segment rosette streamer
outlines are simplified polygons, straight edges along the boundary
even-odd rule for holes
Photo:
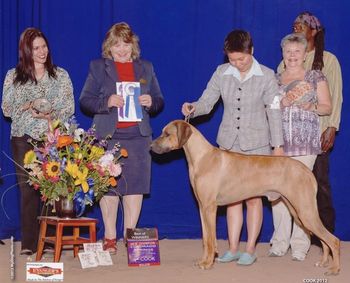
[[[73,199],[76,212],[77,216],[78,217],[82,216],[85,211],[86,205],[87,204],[88,204],[92,205],[94,200],[94,191],[93,189],[89,189],[87,193],[84,193],[82,189],[80,189],[75,195]]]

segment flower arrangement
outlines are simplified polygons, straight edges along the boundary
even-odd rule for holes
[[[29,175],[29,182],[35,190],[39,190],[41,194],[41,198],[45,203],[53,205],[62,196],[74,201],[78,216],[83,214],[86,205],[92,205],[95,199],[97,202],[108,190],[109,186],[117,186],[117,178],[122,172],[120,157],[127,157],[127,150],[120,148],[119,144],[115,145],[112,150],[106,150],[107,146],[107,139],[98,140],[95,134],[95,129],[91,128],[86,131],[78,126],[75,117],[71,117],[65,124],[58,120],[51,122],[49,126],[49,131],[40,138],[39,142],[29,141],[35,149],[27,152],[24,158],[24,167],[27,171]]]

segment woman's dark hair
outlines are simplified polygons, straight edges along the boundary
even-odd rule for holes
[[[321,30],[317,31],[317,32],[314,38],[315,53],[314,60],[312,65],[312,69],[315,70],[322,70],[324,66],[323,56],[324,46],[324,35],[325,31],[323,27]]]
[[[37,83],[35,75],[35,67],[33,57],[33,41],[37,38],[43,38],[47,46],[49,52],[48,53],[46,61],[44,65],[48,73],[49,77],[56,78],[56,72],[57,66],[53,65],[49,47],[48,41],[44,34],[38,29],[30,27],[32,28],[28,28],[21,34],[19,44],[19,61],[16,67],[16,72],[14,80],[14,84],[24,84],[30,81]]]
[[[306,11],[304,11],[298,15],[294,22],[294,24],[299,23],[308,26],[311,30],[315,30],[317,32],[316,33],[314,37],[314,43],[315,51],[314,60],[312,65],[312,69],[315,70],[321,70],[324,66],[323,56],[324,46],[324,42],[325,30],[320,21],[317,17],[310,12]]]
[[[232,30],[226,37],[224,43],[224,52],[226,53],[239,52],[243,53],[252,54],[253,45],[253,41],[251,36],[249,32],[242,30]]]

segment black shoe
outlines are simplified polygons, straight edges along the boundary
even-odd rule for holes
[[[53,254],[54,252],[54,248],[49,246],[50,247],[45,247],[43,251],[44,253],[48,253]]]
[[[29,256],[33,255],[33,251],[28,249],[22,249],[20,253],[20,255],[25,255]]]

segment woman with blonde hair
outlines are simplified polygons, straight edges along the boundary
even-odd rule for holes
[[[281,41],[281,45],[285,70],[277,75],[281,96],[282,123],[284,143],[284,151],[286,155],[303,163],[312,171],[317,155],[321,153],[320,128],[320,116],[330,115],[332,111],[332,105],[327,80],[323,73],[318,70],[307,70],[303,67],[306,56],[307,40],[303,34],[297,33],[286,35]],[[310,247],[310,236],[296,222],[292,223],[292,218],[286,205],[280,199],[272,205],[274,229],[274,233],[271,240],[271,248],[269,252],[269,256],[281,256],[285,255],[291,246],[292,260],[304,261]]]
[[[127,228],[135,228],[139,218],[144,194],[150,194],[151,160],[149,149],[152,132],[150,121],[150,117],[162,111],[164,100],[151,62],[140,59],[140,50],[137,37],[127,23],[122,22],[113,25],[106,34],[102,47],[102,58],[90,62],[90,69],[80,97],[80,105],[83,111],[89,115],[93,116],[93,122],[98,136],[103,138],[109,135],[113,138],[109,142],[109,149],[118,143],[128,151],[128,157],[123,160],[123,171],[116,187],[111,187],[108,193],[101,199],[100,204],[105,230],[104,243],[103,248],[113,254],[117,252],[117,244],[116,225],[119,197],[122,199],[124,212],[124,238]],[[130,101],[124,99],[122,95],[117,94],[116,82],[134,82],[140,84],[140,93],[133,95],[134,112],[139,114],[138,119],[131,121],[125,121],[121,113]]]

